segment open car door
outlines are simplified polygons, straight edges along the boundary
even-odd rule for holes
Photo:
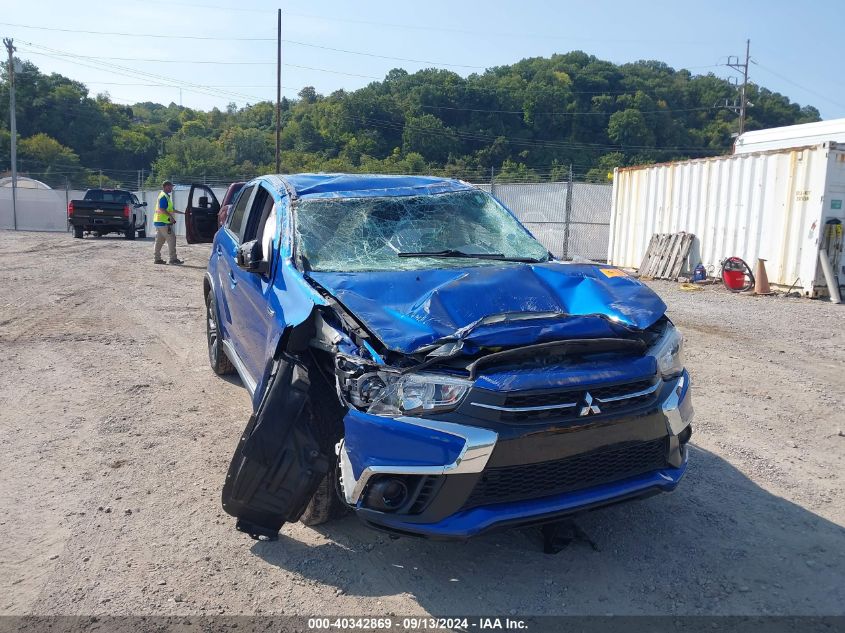
[[[213,241],[214,236],[218,229],[218,213],[220,209],[220,205],[214,193],[210,187],[200,184],[192,184],[189,193],[185,211],[186,241],[191,244],[198,243],[209,243]]]
[[[237,519],[236,528],[256,539],[275,540],[282,525],[299,519],[332,464],[333,456],[326,442],[321,443],[315,435],[318,427],[314,424],[315,410],[311,393],[313,389],[306,363],[293,356],[284,353],[275,364],[265,392],[240,439],[228,471],[222,494],[223,509]]]

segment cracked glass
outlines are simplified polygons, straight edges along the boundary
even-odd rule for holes
[[[414,196],[303,200],[296,206],[296,234],[298,253],[312,271],[339,272],[413,270],[502,264],[501,258],[525,258],[540,261],[548,261],[548,250],[533,238],[503,206],[487,193],[480,191],[462,191],[432,195]],[[451,257],[420,255],[414,253],[437,253],[450,250]],[[472,256],[496,255],[489,260]],[[462,258],[458,253],[470,255]]]

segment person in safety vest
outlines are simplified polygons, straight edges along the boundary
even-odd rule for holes
[[[166,242],[168,246],[169,256],[168,264],[181,266],[184,262],[178,259],[176,251],[175,214],[185,214],[175,210],[172,199],[173,183],[169,181],[165,181],[162,186],[162,190],[159,194],[153,219],[156,232],[154,252],[154,264],[166,264],[161,255],[162,246]]]

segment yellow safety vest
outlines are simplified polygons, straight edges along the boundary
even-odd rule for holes
[[[169,224],[173,221],[171,216],[161,210],[161,203],[162,197],[167,198],[167,211],[172,213],[175,209],[172,201],[172,197],[163,191],[161,191],[157,199],[156,208],[153,219],[154,223],[162,223]]]

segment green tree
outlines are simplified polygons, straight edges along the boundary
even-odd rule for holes
[[[338,90],[323,98],[312,86],[303,87],[296,100],[282,99],[282,162],[284,171],[343,170],[418,171],[487,178],[491,167],[505,179],[560,179],[568,174],[568,166],[600,183],[615,166],[728,153],[739,124],[734,113],[714,105],[736,97],[736,87],[714,74],[698,75],[651,59],[616,65],[579,50],[550,56],[529,58],[464,77],[452,71],[431,68],[412,73],[398,68],[357,91]],[[155,168],[154,181],[164,177],[213,177],[221,179],[273,170],[275,105],[267,100],[239,108],[235,104],[205,112],[173,104],[140,103],[129,106],[113,103],[106,93],[92,97],[84,84],[60,75],[42,73],[27,60],[17,78],[18,130],[23,140],[44,134],[77,158],[68,168],[69,155],[54,153],[55,165],[24,158],[39,169],[95,171],[106,168],[116,181],[136,182],[137,170]],[[751,85],[748,130],[820,120],[818,111],[759,85]],[[0,72],[0,103],[8,103],[8,85]],[[0,148],[8,165],[7,136],[0,135]],[[8,131],[8,110],[0,107],[0,124]]]
[[[459,145],[456,133],[445,126],[441,120],[430,114],[424,114],[418,117],[409,118],[405,124],[403,132],[403,149],[405,153],[415,152],[423,156],[427,160],[439,163],[445,163],[451,153],[458,151]]]
[[[19,141],[18,148],[19,164],[22,175],[30,174],[35,178],[44,182],[53,187],[63,187],[67,179],[74,182],[84,173],[79,158],[71,149],[62,145],[54,139],[43,133],[39,133]]]
[[[608,137],[613,141],[624,147],[639,146],[653,146],[655,141],[654,131],[648,126],[644,115],[637,109],[627,109],[620,112],[616,112],[610,116],[607,129]]]

